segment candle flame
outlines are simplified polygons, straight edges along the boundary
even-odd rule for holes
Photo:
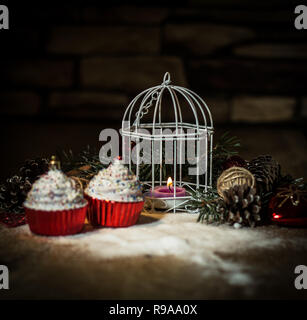
[[[167,187],[169,187],[169,188],[173,186],[173,182],[171,177],[169,177],[167,181]]]

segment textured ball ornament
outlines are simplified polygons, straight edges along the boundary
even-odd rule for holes
[[[239,156],[235,155],[227,159],[222,165],[222,169],[225,170],[232,167],[242,167],[246,168],[247,166],[247,162]]]
[[[251,172],[246,169],[242,167],[232,167],[222,172],[217,181],[217,189],[218,193],[222,198],[223,196],[223,192],[227,190],[228,190],[236,185],[245,185],[245,184],[250,187],[253,188],[255,184],[255,179]]]
[[[275,196],[271,198],[268,209],[271,219],[274,224],[285,226],[302,227],[307,227],[307,190],[300,191],[291,189],[289,187],[285,187],[283,192],[278,192]]]

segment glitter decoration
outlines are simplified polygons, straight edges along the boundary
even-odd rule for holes
[[[87,202],[83,196],[82,190],[79,188],[74,180],[68,177],[60,170],[56,168],[51,168],[48,172],[40,177],[33,185],[23,206],[30,209],[49,211],[66,210],[77,209],[86,206]]]
[[[97,175],[93,177],[88,186],[85,190],[85,194],[95,199],[112,201],[121,202],[138,202],[143,201],[142,187],[140,183],[132,172],[130,172],[128,168],[123,165],[122,160],[116,158],[113,162],[108,168],[100,170]]]

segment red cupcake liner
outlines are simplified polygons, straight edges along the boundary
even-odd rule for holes
[[[144,205],[144,201],[138,202],[120,202],[104,200],[95,199],[88,196],[85,196],[89,203],[87,213],[87,218],[90,223],[94,226],[117,227],[127,227],[135,224],[137,221],[140,215]]]
[[[81,208],[68,210],[48,211],[37,210],[26,208],[25,207],[26,219],[32,232],[40,235],[55,236],[61,236],[75,234],[81,231],[84,225],[87,209],[87,204]]]

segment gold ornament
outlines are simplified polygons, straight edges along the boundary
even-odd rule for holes
[[[277,198],[283,198],[283,199],[278,206],[278,208],[282,207],[285,202],[289,199],[291,200],[293,206],[298,206],[300,203],[301,199],[305,199],[303,200],[307,201],[307,190],[302,190],[298,188],[298,187],[294,185],[290,185],[290,186],[282,188],[280,188],[276,191],[278,191],[276,195]]]
[[[49,163],[49,169],[60,169],[60,162],[61,161],[57,160],[56,156],[53,155],[51,158],[50,162]]]
[[[229,189],[236,185],[242,185],[247,184],[250,188],[254,187],[255,183],[255,179],[252,173],[246,169],[242,167],[232,167],[222,172],[217,181],[217,188],[218,194],[222,197],[223,197],[223,193],[224,191]]]

